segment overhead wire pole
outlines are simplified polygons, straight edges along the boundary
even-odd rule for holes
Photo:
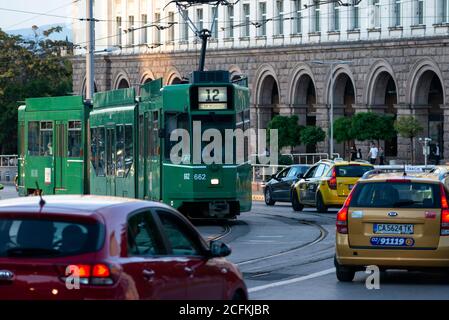
[[[95,39],[95,22],[93,18],[93,0],[86,0],[86,40],[87,44],[86,61],[86,101],[91,102],[93,97],[94,91],[94,61]]]

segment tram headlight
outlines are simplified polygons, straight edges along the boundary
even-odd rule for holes
[[[219,179],[211,179],[211,185],[219,185],[220,182]]]

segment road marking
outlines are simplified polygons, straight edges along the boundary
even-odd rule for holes
[[[278,236],[256,236],[259,238],[281,238],[285,236],[280,235]]]
[[[335,272],[335,268],[331,268],[326,270],[325,270],[305,276],[295,278],[287,280],[272,283],[265,285],[255,287],[248,289],[248,292],[251,293],[268,289],[281,286],[287,285],[307,280],[316,278],[333,273]]]

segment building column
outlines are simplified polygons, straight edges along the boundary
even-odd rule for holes
[[[298,116],[298,124],[301,126],[306,126],[307,122],[307,110],[309,106],[307,105],[303,105],[297,104],[291,106],[291,114],[294,115]],[[304,145],[300,145],[293,150],[294,153],[306,153],[306,146]]]
[[[419,134],[419,137],[429,137],[429,110],[430,106],[424,105],[416,105],[412,106],[413,116],[419,121],[422,126],[424,130]],[[423,148],[417,137],[414,142],[415,150],[415,164],[424,164],[425,161],[423,153]]]
[[[449,127],[448,123],[449,119],[449,104],[445,104],[447,105],[442,105],[441,107],[443,110],[444,119],[443,126],[443,134],[444,148],[444,152],[442,156],[442,159],[449,160]]]
[[[316,105],[316,126],[320,127],[324,130],[326,134],[326,138],[324,142],[317,144],[317,152],[322,153],[329,153],[329,149],[330,121],[329,123],[330,115],[330,105]],[[344,111],[345,105],[334,105],[334,116],[333,114],[334,121],[339,118],[344,116]],[[344,157],[343,150],[343,144],[339,144],[334,141],[334,153],[340,153],[340,157]]]
[[[427,137],[429,133],[428,117],[429,113],[429,106],[425,105],[396,105],[395,107],[397,110],[398,119],[404,116],[412,116],[416,118],[421,124],[424,129],[419,136],[423,137]],[[408,162],[412,161],[411,160],[411,153],[410,138],[404,138],[398,135],[398,159]],[[424,163],[423,149],[416,136],[414,140],[415,159],[415,163]]]
[[[404,138],[400,135],[398,134],[398,160],[409,162],[411,161],[410,145],[410,141],[408,138]],[[401,104],[393,106],[397,109],[397,119],[400,119],[401,117],[408,116],[412,115],[412,111],[410,105],[402,104]]]

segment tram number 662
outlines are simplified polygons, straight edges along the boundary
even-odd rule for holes
[[[205,181],[206,179],[206,174],[194,174],[194,180],[199,181]]]

